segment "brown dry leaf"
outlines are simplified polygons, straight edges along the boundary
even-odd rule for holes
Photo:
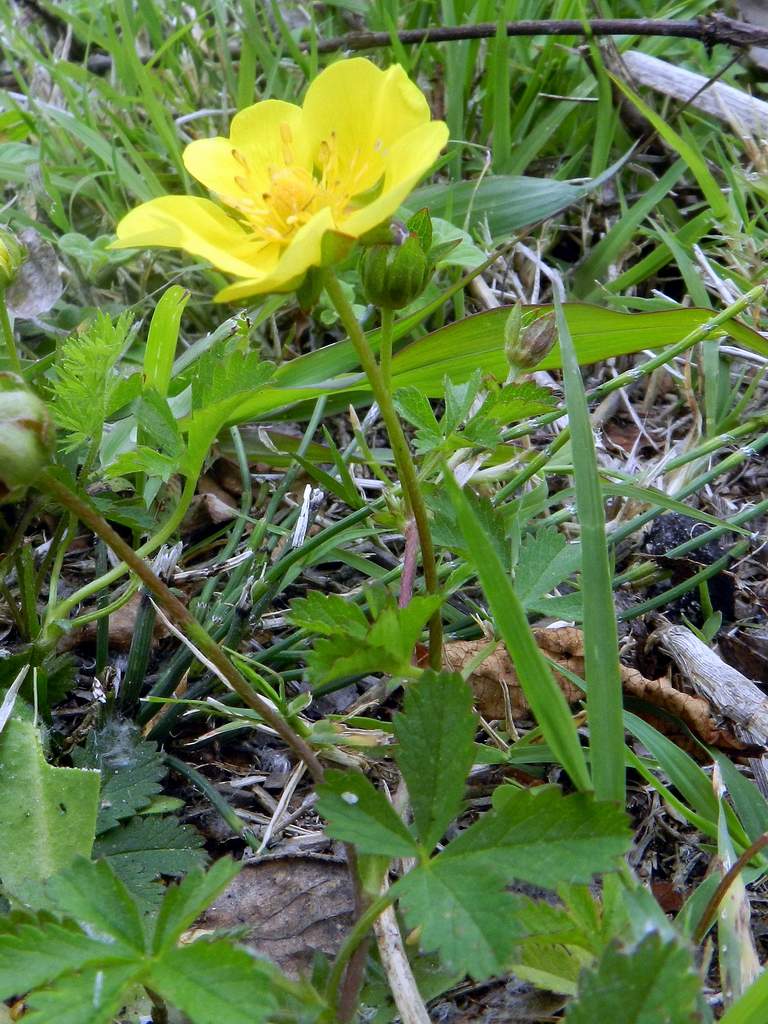
[[[134,634],[136,619],[144,595],[136,593],[124,605],[109,617],[109,645],[119,651],[128,651]],[[81,629],[64,636],[60,642],[59,650],[68,650],[80,644],[96,642],[97,622],[89,622]],[[166,627],[158,617],[155,623],[153,634],[154,643],[170,635]]]
[[[245,941],[255,954],[270,959],[293,978],[309,972],[315,951],[319,951],[331,957],[336,954],[351,925],[354,905],[353,893],[347,866],[342,861],[320,856],[281,856],[245,866],[224,892],[197,922],[197,930],[203,930],[246,926]]]
[[[742,753],[753,752],[752,748],[719,723],[708,701],[677,690],[665,679],[650,680],[628,666],[621,666],[622,685],[625,694],[659,709],[662,714],[657,715],[641,710],[637,712],[656,728],[700,757],[700,750],[667,716],[680,720],[705,744],[727,751]],[[529,715],[529,708],[511,660],[505,648],[500,645],[471,675],[469,681],[475,694],[477,710],[487,720],[504,720],[506,715],[505,688],[514,720]],[[584,652],[582,630],[571,626],[548,629],[533,629],[533,635],[542,652],[551,660],[578,676],[584,677]],[[458,672],[487,645],[487,640],[454,642],[446,645],[444,654],[445,668]],[[569,704],[575,704],[584,698],[582,691],[561,674],[554,674]]]

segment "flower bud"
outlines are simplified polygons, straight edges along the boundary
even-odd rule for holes
[[[18,240],[14,234],[4,227],[0,227],[0,289],[4,289],[13,281],[26,256],[25,248]]]
[[[423,292],[432,274],[432,267],[419,235],[398,222],[393,222],[389,229],[390,241],[376,243],[366,248],[361,259],[360,270],[362,286],[368,301],[381,308],[400,309],[410,304]]]
[[[519,302],[512,310],[505,326],[505,355],[513,372],[529,370],[537,366],[551,350],[555,343],[557,334],[554,312],[550,311],[525,325],[525,317],[522,312]]]
[[[0,502],[16,500],[22,496],[24,489],[32,483],[49,462],[52,454],[55,433],[52,421],[45,404],[26,387],[23,379],[12,373],[0,373]]]

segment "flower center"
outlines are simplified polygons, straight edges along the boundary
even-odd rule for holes
[[[226,201],[241,212],[261,244],[276,243],[282,247],[287,246],[296,232],[323,208],[331,208],[335,223],[340,226],[346,216],[364,201],[368,182],[380,163],[377,152],[367,159],[357,150],[342,160],[334,133],[321,143],[315,158],[314,172],[295,162],[292,133],[289,125],[285,123],[280,126],[283,162],[267,165],[268,186],[259,190],[247,159],[241,151],[234,149],[232,154],[244,172],[235,179],[241,194]]]

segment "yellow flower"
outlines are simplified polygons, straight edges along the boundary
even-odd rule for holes
[[[330,230],[357,239],[392,215],[431,166],[448,139],[446,124],[432,120],[426,98],[398,64],[383,71],[367,60],[356,58],[337,62],[324,70],[309,86],[302,107],[278,100],[265,100],[239,112],[232,121],[229,136],[194,141],[184,150],[184,165],[230,212],[210,200],[185,196],[165,196],[143,204],[120,220],[114,248],[177,247],[211,262],[216,268],[242,279],[218,292],[217,301],[229,301],[260,293],[290,290],[309,268],[321,264],[322,237]]]

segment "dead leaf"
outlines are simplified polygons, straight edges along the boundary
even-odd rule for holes
[[[14,279],[6,291],[6,299],[9,311],[18,319],[32,319],[49,311],[59,299],[63,290],[58,258],[52,245],[46,241],[34,229],[30,228],[21,233],[20,239],[26,250],[26,257]]]
[[[702,742],[722,750],[744,754],[755,752],[756,748],[736,737],[734,732],[724,727],[706,699],[676,690],[666,678],[649,680],[634,669],[621,665],[622,687],[626,695],[642,702],[646,707],[636,709],[638,714],[700,759],[702,751],[679,727],[674,720],[682,721]],[[500,645],[470,676],[469,681],[474,692],[479,713],[488,720],[504,720],[506,716],[505,689],[513,720],[529,716],[529,708],[511,660],[505,648]],[[534,638],[545,656],[580,677],[584,678],[584,657],[583,634],[579,628],[569,627],[533,629]],[[475,641],[459,641],[445,645],[444,666],[451,671],[459,671],[487,645],[487,639]],[[583,699],[584,693],[565,677],[555,672],[555,677],[570,705],[575,705]],[[657,708],[661,714],[653,714],[646,705]]]
[[[246,926],[245,941],[255,954],[268,958],[293,978],[309,972],[314,954],[319,951],[331,957],[336,954],[351,925],[354,905],[353,893],[347,866],[342,861],[320,856],[281,856],[246,865],[224,892],[197,922],[197,929],[213,929]]]
[[[117,650],[126,652],[129,648],[135,631],[136,618],[144,595],[137,593],[130,598],[125,605],[109,616],[109,645]],[[78,645],[95,642],[98,622],[89,622],[81,629],[63,636],[59,646],[59,650],[69,650]],[[155,623],[153,634],[154,642],[171,635],[158,617]]]

